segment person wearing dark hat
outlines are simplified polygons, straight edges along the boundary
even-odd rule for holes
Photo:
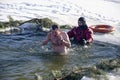
[[[93,31],[87,26],[86,21],[84,17],[80,17],[78,20],[78,25],[79,26],[75,27],[69,31],[68,31],[67,35],[68,33],[69,38],[73,38],[73,43],[81,45],[85,46],[83,45],[88,45],[92,43],[93,41]]]
[[[61,55],[63,55],[67,54],[67,50],[71,45],[71,43],[68,36],[66,32],[61,31],[61,29],[57,26],[59,25],[52,25],[52,29],[50,33],[49,32],[45,40],[42,41],[42,45],[46,45],[49,41],[52,43],[52,47],[55,53],[57,53]]]

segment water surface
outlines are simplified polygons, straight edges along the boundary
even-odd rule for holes
[[[37,73],[38,73],[44,77],[47,76],[49,76],[49,73],[53,70],[72,69],[76,66],[81,66],[85,67],[88,66],[92,66],[101,61],[99,60],[106,59],[116,58],[116,54],[119,54],[120,47],[116,45],[106,43],[95,41],[93,45],[90,48],[86,49],[85,49],[80,46],[72,45],[72,46],[69,50],[69,51],[68,55],[64,56],[52,55],[55,53],[51,52],[51,47],[49,42],[48,45],[47,45],[43,47],[41,46],[41,42],[44,38],[44,36],[34,35],[33,34],[19,35],[13,34],[15,35],[0,35],[0,80],[16,80],[22,78],[26,80],[34,80],[34,74]]]

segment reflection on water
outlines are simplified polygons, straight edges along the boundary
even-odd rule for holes
[[[67,56],[45,56],[41,59],[45,59],[45,61],[44,65],[48,67],[49,70],[58,70],[62,68],[63,68],[63,67],[67,62]],[[48,66],[48,64],[49,64],[49,65]]]
[[[68,55],[64,56],[52,55],[55,53],[51,52],[51,46],[49,45],[47,45],[43,47],[41,45],[41,41],[43,40],[44,36],[39,36],[21,35],[0,35],[0,74],[0,80],[16,80],[21,78],[22,79],[23,77],[23,80],[34,80],[34,74],[37,73],[38,73],[43,76],[49,75],[49,74],[52,70],[71,69],[75,66],[91,66],[97,63],[102,59],[108,59],[116,57],[115,54],[119,54],[119,51],[120,47],[110,44],[99,42],[94,42],[94,43],[90,48],[86,49],[85,49],[80,46],[72,45],[72,46],[69,51]]]

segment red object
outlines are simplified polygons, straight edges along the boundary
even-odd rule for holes
[[[112,31],[114,31],[114,27],[113,27],[109,25],[93,25],[89,27],[95,32],[104,33],[114,32]]]
[[[74,38],[75,40],[80,41],[82,39],[84,39],[91,43],[92,41],[93,43],[93,38],[92,34],[93,36],[93,31],[89,28],[88,28],[85,30],[80,30],[79,27],[75,27],[70,31],[68,33],[69,38],[75,37]]]

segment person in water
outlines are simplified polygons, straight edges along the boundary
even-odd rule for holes
[[[68,30],[68,34],[69,38],[73,38],[73,43],[81,45],[85,46],[83,45],[88,45],[92,43],[93,41],[93,31],[87,26],[86,21],[84,17],[80,17],[78,20],[78,25],[79,26],[75,27],[69,31]]]
[[[59,25],[53,25],[52,27],[52,31],[51,29],[50,34],[49,32],[45,40],[43,40],[42,45],[46,45],[49,41],[53,44],[52,45],[54,52],[62,54],[62,53],[66,54],[67,52],[67,47],[68,49],[71,45],[71,43],[68,36],[66,32],[61,31],[61,29],[57,26]]]

